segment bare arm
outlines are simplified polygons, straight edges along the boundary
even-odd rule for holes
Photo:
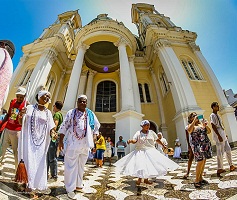
[[[129,144],[131,143],[134,144],[138,141],[134,139],[130,139],[126,142]]]
[[[223,139],[220,135],[215,124],[211,123],[212,127],[220,142],[224,141],[223,140]]]
[[[59,142],[59,147],[58,145],[60,151],[61,150],[64,148],[63,141],[65,135],[61,133],[60,135]]]
[[[191,122],[188,126],[188,129],[187,130],[190,135],[192,132],[193,132],[195,124],[198,119],[197,116],[195,116],[192,122],[192,124]]]
[[[4,118],[0,124],[0,129],[4,123],[8,120],[9,116],[9,114],[7,113]]]

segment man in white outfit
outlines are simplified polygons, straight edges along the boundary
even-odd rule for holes
[[[60,133],[59,150],[64,149],[65,153],[64,160],[64,181],[68,197],[71,199],[75,199],[75,195],[74,190],[79,191],[83,188],[83,179],[84,167],[88,158],[89,150],[94,147],[94,142],[99,132],[100,123],[94,113],[90,110],[86,108],[87,104],[87,95],[78,95],[77,108],[68,111],[65,118],[58,131]]]
[[[211,105],[212,110],[213,108],[213,113],[211,113],[210,117],[210,121],[214,132],[213,135],[213,139],[216,143],[217,159],[218,170],[217,171],[217,176],[220,176],[220,174],[226,172],[223,168],[223,154],[226,153],[226,158],[230,167],[230,171],[232,171],[236,170],[236,167],[233,165],[231,153],[231,148],[227,139],[226,133],[225,133],[223,124],[222,123],[221,119],[217,113],[219,110],[219,106],[217,102],[213,102]]]

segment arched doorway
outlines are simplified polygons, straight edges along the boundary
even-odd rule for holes
[[[157,133],[157,129],[155,124],[154,123],[150,121],[150,130],[152,130],[156,133]]]

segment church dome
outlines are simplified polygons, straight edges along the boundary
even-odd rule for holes
[[[87,24],[92,24],[98,21],[107,21],[105,20],[112,21],[116,21],[111,18],[107,16],[109,15],[107,14],[99,14],[97,17]]]

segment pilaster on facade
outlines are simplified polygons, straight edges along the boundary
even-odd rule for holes
[[[16,68],[16,70],[15,70],[11,79],[10,86],[9,88],[12,88],[19,85],[14,85],[16,80],[16,77],[18,77],[20,72],[22,72],[24,70],[23,67],[27,61],[28,61],[30,56],[28,55],[30,54],[24,54],[20,59],[20,61]]]
[[[84,69],[81,71],[81,75],[79,85],[77,94],[78,94],[77,96],[81,94],[85,94],[86,85],[87,81],[88,69]]]
[[[136,72],[134,64],[135,55],[133,55],[128,57],[129,61],[129,65],[132,79],[132,81],[134,100],[135,110],[140,113],[141,113],[141,108],[140,97],[139,93],[138,84]]]
[[[90,69],[89,71],[87,83],[86,90],[87,101],[87,105],[90,109],[91,107],[92,91],[93,85],[93,81],[94,77],[97,72],[93,70]]]
[[[31,75],[30,80],[32,84],[29,91],[30,102],[35,102],[35,98],[34,100],[35,94],[41,89],[39,88],[44,87],[47,80],[47,78],[54,62],[57,56],[57,54],[56,50],[52,48],[47,48],[42,54]]]
[[[150,65],[149,69],[151,74],[152,79],[155,87],[156,93],[157,102],[159,109],[159,115],[161,120],[161,124],[163,124],[165,128],[166,127],[166,123],[165,118],[163,106],[161,96],[162,98],[158,84],[158,81],[156,76],[154,72],[154,68]],[[164,136],[164,137],[168,139],[167,129],[165,130],[164,128],[164,132],[162,132]]]

